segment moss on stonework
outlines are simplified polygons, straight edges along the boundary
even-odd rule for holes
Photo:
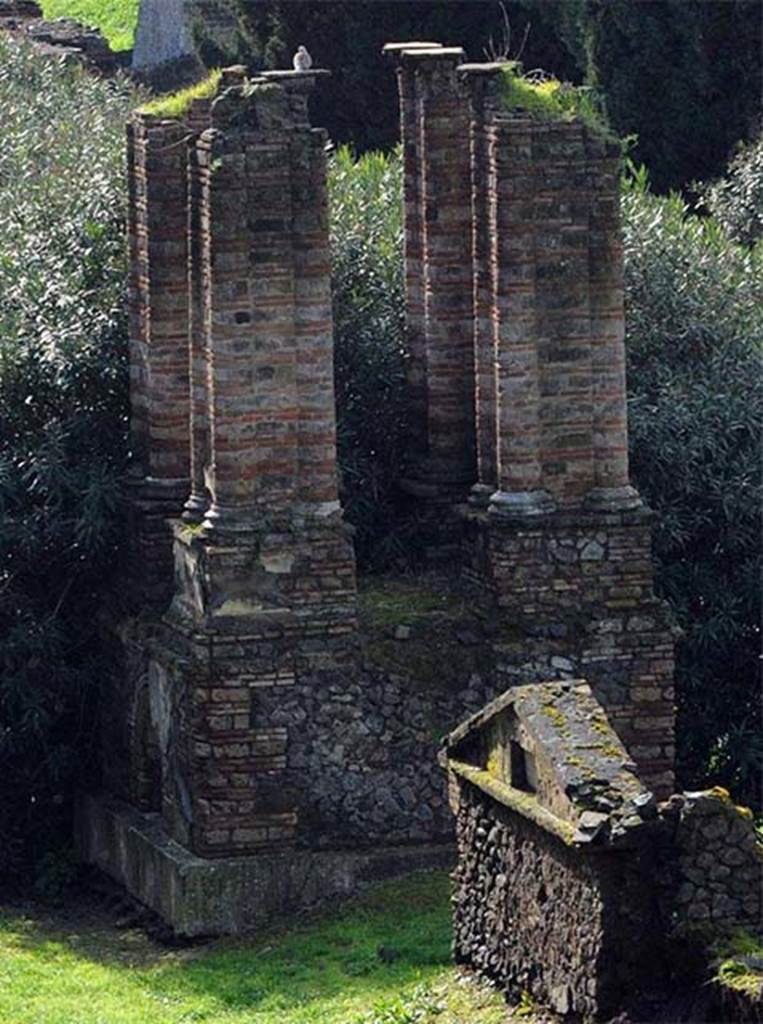
[[[189,112],[192,102],[203,99],[209,99],[215,96],[218,90],[222,75],[221,69],[214,69],[205,79],[193,85],[171,94],[159,97],[139,108],[139,113],[150,115],[158,118],[179,119]]]
[[[590,88],[573,86],[550,76],[524,75],[519,62],[507,62],[503,73],[502,98],[504,106],[509,110],[520,110],[537,120],[547,122],[570,122],[578,120],[594,133],[611,141],[617,141],[597,103],[595,96]]]
[[[412,686],[444,692],[462,690],[475,673],[485,680],[495,673],[495,644],[519,639],[523,632],[506,622],[495,621],[452,588],[448,576],[427,573],[419,576],[374,576],[359,580],[358,611],[364,653],[372,666],[410,681]]]
[[[726,988],[739,992],[756,1000],[760,1000],[763,993],[763,946],[759,940],[748,932],[740,931],[715,945],[717,969],[715,980]]]
[[[622,756],[622,750],[613,744],[605,744],[600,747],[602,753],[607,757],[615,759],[620,759]]]
[[[610,736],[614,734],[607,720],[601,715],[594,715],[591,721],[592,730],[602,736]]]
[[[394,628],[398,626],[413,626],[416,622],[436,614],[448,616],[458,615],[464,608],[464,602],[447,589],[442,588],[436,581],[427,578],[413,579],[372,577],[359,581],[359,612],[363,620],[373,628]]]
[[[548,717],[555,727],[560,730],[563,734],[568,732],[568,726],[564,715],[559,708],[552,704],[545,704],[542,709],[543,714]]]

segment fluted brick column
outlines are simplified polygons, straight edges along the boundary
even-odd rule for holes
[[[199,159],[202,166],[204,214],[209,224],[204,262],[210,306],[208,328],[211,465],[209,475],[212,503],[204,521],[210,529],[253,529],[264,510],[293,502],[297,480],[297,417],[293,258],[291,228],[291,165],[288,140],[280,130],[247,138],[247,132],[223,132],[219,114],[199,142]]]
[[[473,330],[475,374],[475,423],[477,466],[477,481],[472,489],[471,500],[478,504],[485,504],[499,487],[498,454],[496,333],[493,320],[494,269],[493,248],[497,241],[495,234],[495,175],[489,173],[492,129],[488,127],[489,114],[500,105],[500,88],[503,72],[501,63],[486,64],[466,64],[459,67],[458,74],[470,101],[470,126],[469,133],[472,224]]]
[[[202,215],[202,170],[196,138],[210,126],[211,102],[205,99],[193,102],[187,121],[191,138],[188,145],[187,182],[187,212],[188,268],[187,272],[190,411],[190,493],[186,502],[183,517],[188,522],[198,522],[202,520],[209,503],[205,475],[209,460],[209,426],[207,412],[208,394],[206,338],[206,324],[209,314],[208,295],[204,288],[204,225]]]
[[[296,383],[298,417],[298,502],[303,508],[330,512],[339,508],[336,448],[336,422],[332,346],[332,309],[326,152],[327,132],[315,129],[305,138],[303,150],[292,152],[292,200],[295,337],[297,354]]]
[[[605,509],[634,507],[639,503],[638,495],[630,485],[628,466],[628,436],[625,367],[623,258],[619,195],[620,149],[615,143],[600,139],[588,133],[586,138],[591,196],[589,224],[589,286],[591,311],[590,336],[592,355],[593,391],[594,486],[588,497],[588,505]]]
[[[551,500],[544,487],[541,443],[541,385],[539,359],[539,324],[535,266],[535,201],[537,186],[533,150],[533,126],[529,121],[507,122],[495,117],[488,133],[488,177],[490,198],[491,274],[493,333],[496,373],[495,410],[478,410],[482,416],[495,424],[498,478],[496,491],[491,498],[491,506],[503,514],[526,514],[546,510]]]
[[[145,478],[167,485],[186,485],[189,476],[187,356],[186,128],[178,121],[160,121],[148,115],[138,114],[130,127],[131,189],[135,204],[129,219],[132,262],[130,362],[132,407],[131,434],[135,458]]]
[[[468,140],[469,126],[468,103],[455,72],[464,55],[462,49],[414,45],[390,49],[400,62],[401,122],[405,158],[407,247],[406,252],[409,340],[408,380],[411,399],[412,428],[411,451],[405,485],[412,494],[437,502],[449,502],[464,497],[476,478],[474,427],[474,380],[470,157],[468,143],[454,149],[452,139]]]
[[[439,44],[424,42],[386,44],[384,53],[397,62],[397,72],[403,163],[404,259],[406,340],[409,357],[407,372],[406,393],[411,425],[410,446],[419,454],[427,451],[427,387],[425,329],[423,229],[424,213],[422,195],[421,136],[420,125],[421,111],[417,96],[415,64],[400,60],[404,50],[430,50],[439,48]]]
[[[189,490],[189,421],[186,196],[186,128],[182,123],[137,113],[128,126],[128,240],[130,260],[129,293],[131,421],[130,432],[133,461],[131,471],[132,531],[139,557],[134,574],[136,594],[159,603],[169,598],[172,579],[172,540],[166,517],[178,515]]]
[[[579,506],[593,485],[592,382],[588,280],[588,242],[590,195],[586,161],[585,128],[581,123],[536,124],[533,131],[533,152],[538,182],[534,205],[535,293],[538,357],[541,395],[541,457],[544,489],[552,496],[558,508]]]

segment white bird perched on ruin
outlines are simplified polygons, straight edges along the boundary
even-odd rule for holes
[[[313,61],[311,56],[304,45],[300,45],[293,58],[293,66],[296,71],[302,72],[307,71],[312,67]]]

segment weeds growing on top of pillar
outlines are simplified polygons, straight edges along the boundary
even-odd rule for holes
[[[522,66],[518,61],[506,61],[502,79],[502,100],[507,110],[519,110],[538,120],[551,121],[566,121],[579,120],[595,133],[608,139],[615,140],[616,136],[607,123],[599,98],[595,90],[586,86],[575,86],[540,71],[524,73]]]

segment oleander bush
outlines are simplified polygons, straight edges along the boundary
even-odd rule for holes
[[[658,588],[672,605],[685,635],[678,645],[679,770],[684,784],[719,783],[734,789],[740,798],[758,802],[763,755],[758,657],[760,646],[761,509],[763,502],[760,453],[763,424],[762,358],[763,354],[763,245],[749,248],[734,242],[716,219],[695,217],[679,196],[658,197],[650,193],[643,169],[626,179],[623,196],[632,473],[644,497],[657,513],[654,531]]]
[[[730,163],[726,176],[699,190],[705,204],[733,240],[748,245],[753,245],[763,238],[763,134],[749,145],[741,146]]]
[[[375,568],[408,558],[413,526],[399,506],[395,487],[404,455],[406,420],[404,381],[404,290],[402,251],[401,154],[399,149],[388,156],[370,152],[356,161],[349,148],[342,148],[332,156],[329,176],[335,336],[335,372],[338,424],[338,449],[342,498],[347,517],[354,526],[356,550],[361,567]]]
[[[67,818],[72,789],[92,763],[94,686],[103,670],[96,641],[97,613],[103,599],[103,585],[116,561],[120,536],[119,478],[126,455],[127,382],[126,363],[123,126],[132,99],[124,83],[101,81],[5,39],[0,39],[0,108],[4,122],[0,150],[0,875],[43,863]]]

